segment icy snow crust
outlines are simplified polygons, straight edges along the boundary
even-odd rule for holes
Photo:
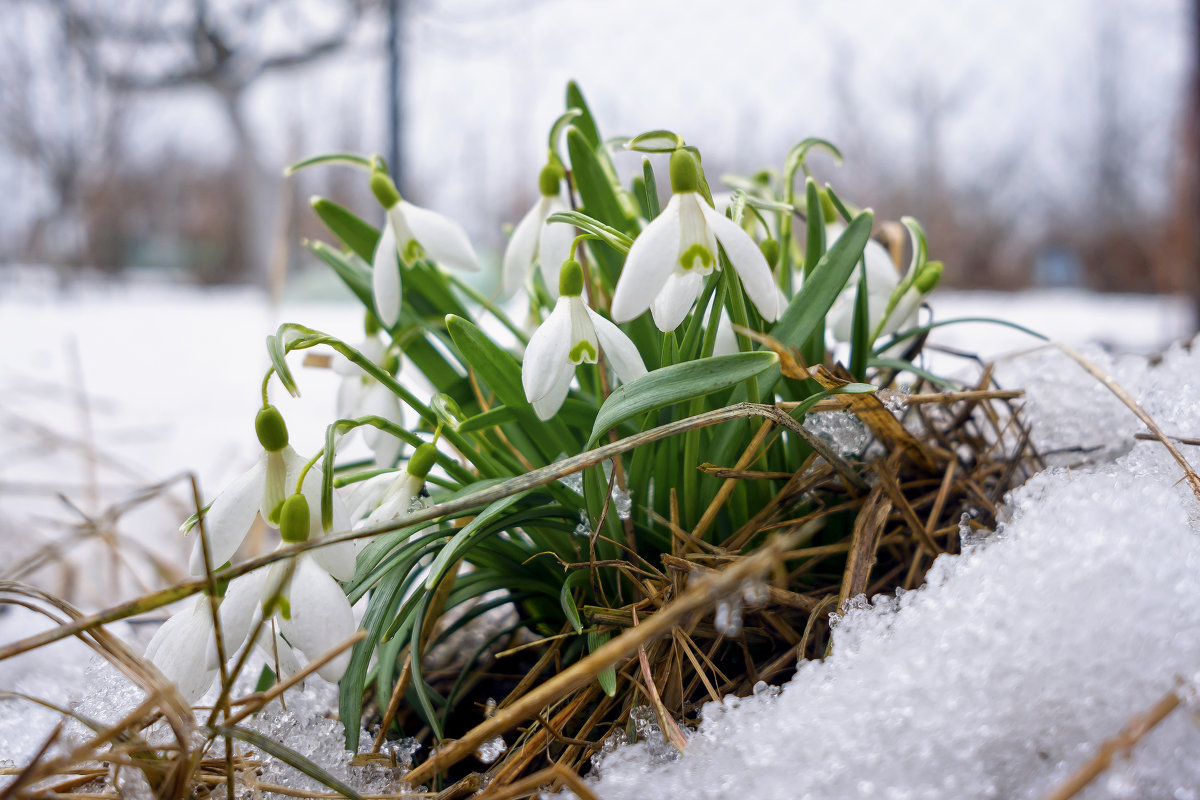
[[[1159,443],[1132,440],[1142,426],[1116,399],[1063,355],[1048,351],[1001,367],[1001,384],[1027,387],[1038,446],[1049,448],[1082,442],[1100,450],[1060,455],[1075,464],[1050,468],[1010,495],[1008,520],[997,532],[959,557],[939,557],[921,590],[854,605],[835,629],[833,654],[823,662],[807,662],[781,691],[708,704],[683,756],[670,761],[670,751],[650,741],[619,749],[602,759],[595,791],[603,798],[876,798],[1035,798],[1043,796],[1094,755],[1098,746],[1200,668],[1200,507],[1180,479],[1182,472]],[[1080,796],[1090,798],[1195,798],[1200,794],[1200,734],[1187,711],[1177,711]],[[1139,357],[1112,362],[1096,351],[1086,354],[1115,377],[1167,432],[1185,436],[1200,433],[1200,358],[1176,348],[1155,368]]]

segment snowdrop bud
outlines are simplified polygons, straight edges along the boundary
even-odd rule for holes
[[[564,175],[561,168],[552,162],[546,165],[541,171],[539,178],[539,189],[542,196],[551,197],[559,195],[560,183]]]
[[[774,266],[778,260],[780,251],[778,242],[770,237],[760,242],[759,247],[769,265]]]
[[[820,202],[820,206],[823,220],[828,225],[841,221],[839,215],[828,192],[823,189],[819,189],[818,194]]]
[[[284,502],[279,517],[279,528],[283,541],[289,543],[297,543],[307,541],[310,527],[310,512],[307,500],[302,493],[296,493],[287,498]]]
[[[289,443],[286,425],[280,412],[272,405],[265,405],[257,414],[255,420],[255,428],[258,439],[265,450],[269,452],[277,452],[283,450]]]
[[[392,178],[383,171],[373,171],[370,180],[370,187],[376,198],[385,209],[390,209],[399,203],[401,198]]]
[[[695,158],[689,150],[680,149],[673,151],[669,164],[669,172],[673,193],[694,192],[698,191],[699,183],[699,169]]]
[[[580,263],[572,258],[564,261],[560,269],[559,282],[559,294],[563,297],[577,297],[582,294],[583,286],[583,275]]]
[[[394,353],[390,353],[384,360],[380,367],[390,375],[394,376],[397,372],[400,365],[399,356]]]
[[[434,464],[437,456],[437,449],[433,444],[424,443],[416,448],[407,465],[407,473],[418,478],[424,479]]]
[[[942,276],[943,270],[943,266],[942,262],[936,261],[931,261],[923,265],[916,277],[913,285],[922,295],[927,294],[937,286]]]

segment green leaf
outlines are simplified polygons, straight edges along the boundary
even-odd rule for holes
[[[303,169],[313,166],[328,164],[343,164],[364,169],[369,171],[373,168],[371,159],[354,153],[343,153],[339,152],[314,156],[294,163],[286,168],[284,172],[284,176],[290,176]]]
[[[622,232],[591,217],[577,211],[564,211],[555,213],[547,217],[547,222],[567,223],[594,235],[622,253],[627,253],[632,244],[632,239]]]
[[[574,109],[579,111],[579,115],[575,118],[573,124],[582,134],[585,138],[589,147],[594,150],[600,143],[600,138],[596,124],[580,88],[574,80],[568,82],[566,93],[566,105],[568,109]]]
[[[622,209],[613,187],[586,136],[579,128],[573,125],[567,129],[567,144],[575,186],[579,192],[585,212],[599,221],[619,230],[628,230],[629,221]]]
[[[614,667],[610,667],[597,674],[597,679],[601,687],[608,697],[616,696],[616,676]],[[595,652],[611,638],[611,632],[589,632],[587,636],[589,652]]]
[[[503,405],[492,408],[488,411],[469,418],[459,424],[458,429],[460,433],[468,433],[480,431],[493,427],[509,423],[518,419],[515,410]]]
[[[660,129],[645,132],[623,142],[622,147],[627,150],[651,153],[671,153],[685,145],[684,138],[669,130]]]
[[[502,514],[518,500],[527,495],[530,491],[524,491],[498,500],[489,505],[461,529],[457,531],[452,539],[439,552],[429,570],[429,575],[424,584],[424,590],[431,591],[443,579],[449,568],[465,555],[480,537],[491,534],[490,526],[500,518]]]
[[[576,633],[582,633],[582,622],[573,595],[573,590],[587,574],[584,570],[577,570],[568,576],[562,585],[559,595],[560,606]]]
[[[309,202],[314,211],[330,230],[352,251],[368,263],[372,261],[380,233],[377,229],[344,207],[323,197],[315,196]]]
[[[807,175],[807,169],[805,163],[809,151],[815,148],[823,149],[829,152],[834,158],[836,163],[840,165],[843,160],[840,150],[829,141],[814,136],[803,140],[794,146],[785,159],[784,173],[786,182],[790,185],[797,170],[804,169]]]
[[[374,309],[371,273],[366,264],[352,257],[333,249],[327,243],[319,241],[305,241],[304,245],[315,255],[330,266],[367,309]]]
[[[653,168],[648,158],[643,158],[643,177],[645,184],[645,194],[648,212],[646,218],[652,219],[660,214],[660,209],[657,185]]]
[[[286,352],[281,333],[266,336],[266,343],[269,359],[281,383],[292,397],[299,397],[300,393],[285,358]]]
[[[311,760],[291,749],[257,732],[237,726],[224,725],[211,727],[212,734],[242,741],[271,756],[276,758],[341,795],[352,800],[364,800],[355,790],[331,775]]]
[[[558,117],[551,127],[549,136],[548,145],[549,150],[560,163],[562,162],[561,156],[559,150],[559,144],[562,132],[566,126],[582,115],[584,113],[578,108],[570,108]]]
[[[838,295],[846,285],[866,246],[873,223],[873,212],[865,211],[856,217],[816,265],[811,276],[792,300],[771,331],[773,337],[787,344],[797,345],[803,343],[819,326]]]
[[[597,415],[588,444],[588,449],[607,431],[624,421],[649,411],[731,387],[777,364],[776,354],[769,352],[751,352],[713,357],[671,365],[649,373],[619,387],[605,400]]]

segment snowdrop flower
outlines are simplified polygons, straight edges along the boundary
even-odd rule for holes
[[[373,193],[386,210],[386,222],[373,256],[373,291],[376,315],[386,327],[392,328],[399,319],[402,297],[402,285],[399,263],[409,266],[417,260],[427,258],[442,265],[477,272],[481,266],[465,232],[459,224],[444,216],[402,200],[391,178],[379,169],[372,173],[370,184]]]
[[[229,561],[240,546],[258,514],[269,523],[275,521],[278,509],[285,499],[288,485],[295,481],[306,460],[288,444],[288,432],[282,416],[273,405],[264,405],[255,418],[255,431],[264,451],[253,467],[221,491],[204,513],[204,529],[207,534],[213,568]],[[204,560],[201,540],[198,532],[189,563],[191,572],[197,575],[204,574]]]
[[[670,159],[670,175],[674,193],[665,210],[643,230],[631,247],[612,299],[611,311],[614,322],[627,322],[650,308],[656,326],[664,332],[676,329],[689,312],[702,291],[704,278],[718,268],[717,243],[721,243],[747,294],[765,320],[772,321],[778,317],[778,295],[769,265],[753,239],[739,226],[710,207],[699,194],[699,169],[694,157],[687,150],[676,150]]]
[[[202,594],[181,611],[171,617],[158,629],[145,650],[145,658],[153,663],[166,678],[176,685],[181,695],[189,705],[195,703],[209,690],[218,672],[216,662],[210,667],[207,662],[207,650],[215,638],[210,598]]]
[[[569,210],[560,190],[562,171],[556,164],[550,163],[543,168],[539,177],[540,198],[518,223],[506,248],[503,261],[503,289],[505,296],[511,296],[520,288],[535,264],[539,269],[551,297],[558,298],[557,268],[569,257],[574,235],[573,226],[562,223],[546,223],[547,218],[556,212]]]
[[[599,349],[603,347],[609,361],[621,382],[627,382],[645,374],[646,369],[634,344],[618,327],[591,309],[582,298],[583,281],[581,267],[577,261],[569,260],[562,265],[560,273],[560,295],[552,312],[531,337],[522,364],[522,381],[526,396],[540,419],[547,420],[553,417],[566,398],[577,364],[597,362]]]
[[[365,518],[365,524],[370,525],[390,521],[411,513],[413,503],[423,492],[427,474],[434,464],[437,453],[436,447],[428,442],[418,446],[410,458],[403,475],[386,486],[378,498],[379,505]]]
[[[868,330],[879,336],[884,336],[912,326],[926,294],[934,288],[941,277],[942,265],[938,262],[928,262],[923,266],[910,287],[900,296],[889,314],[888,305],[902,280],[902,276],[886,248],[871,238],[866,245],[863,256],[866,272],[868,316]],[[840,342],[850,342],[853,336],[853,322],[859,272],[856,270],[831,308],[827,320],[828,328],[834,339]],[[827,226],[827,240],[831,246],[844,231],[844,226],[836,223]]]

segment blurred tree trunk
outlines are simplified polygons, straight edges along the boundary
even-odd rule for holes
[[[1200,0],[1193,0],[1191,7],[1191,61],[1185,99],[1175,209],[1175,233],[1173,237],[1182,279],[1193,308],[1193,329],[1200,329]]]

